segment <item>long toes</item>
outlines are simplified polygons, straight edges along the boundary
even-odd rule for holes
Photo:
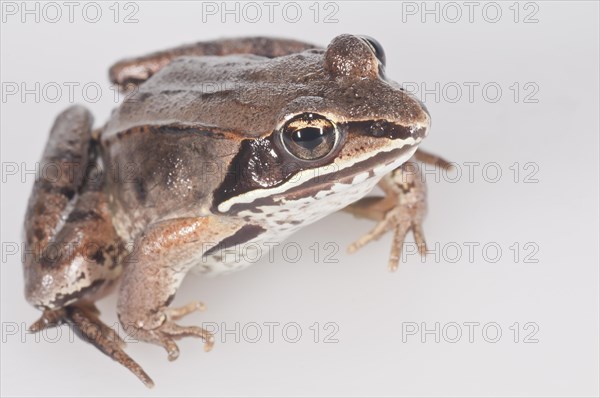
[[[214,336],[208,331],[200,327],[192,326],[181,326],[171,322],[169,322],[164,324],[161,328],[161,332],[166,334],[174,339],[179,339],[185,337],[198,337],[203,339],[205,343],[204,348],[206,352],[210,351],[214,345]]]
[[[103,341],[101,339],[94,342],[93,343],[104,353],[125,367],[138,377],[138,379],[144,383],[148,388],[154,387],[154,382],[138,363],[125,353],[123,349],[109,340]]]
[[[424,237],[424,233],[422,227],[420,223],[413,223],[412,229],[413,231],[414,238],[419,250],[419,252],[421,256],[425,256],[427,252],[427,247],[426,242]]]
[[[175,308],[169,308],[167,311],[167,315],[168,319],[174,320],[178,320],[191,313],[197,311],[203,311],[207,308],[202,302],[198,301],[193,301],[184,306]]]
[[[154,384],[152,380],[139,364],[125,353],[122,348],[121,340],[115,332],[107,333],[106,330],[111,328],[101,322],[95,314],[91,313],[84,308],[79,308],[75,306],[67,307],[66,316],[69,324],[86,340],[91,343],[104,353],[128,369],[133,373],[148,387],[153,387]]]
[[[388,267],[391,272],[395,271],[398,269],[403,248],[403,244],[409,228],[409,225],[403,224],[399,224],[394,231],[394,235],[391,249],[388,263]]]
[[[126,343],[118,334],[115,330],[106,325],[102,324],[101,326],[100,324],[100,330],[103,335],[109,340],[115,344],[120,348],[122,348],[126,347]]]
[[[378,222],[375,227],[369,232],[358,239],[350,245],[347,250],[350,254],[355,252],[367,244],[373,241],[378,239],[382,236],[387,232],[393,228],[393,224],[392,220],[388,216],[385,220]]]
[[[354,242],[348,246],[347,250],[350,254],[354,253],[371,241],[367,235],[365,235]]]
[[[177,359],[180,353],[179,349],[177,345],[172,337],[160,331],[158,339],[159,344],[163,346],[167,352],[169,361],[173,361]]]
[[[92,326],[97,328],[96,333],[101,333],[103,337],[117,345],[119,348],[123,348],[126,346],[126,342],[119,336],[118,332],[101,321],[99,317],[100,313],[94,303],[79,305],[71,307],[76,307],[78,312],[79,312],[85,316]],[[72,309],[68,311],[69,316],[72,317],[74,311]]]
[[[29,331],[33,333],[38,332],[47,328],[54,327],[66,322],[66,311],[63,307],[55,310],[45,310],[42,314],[42,316],[37,320],[29,327]]]

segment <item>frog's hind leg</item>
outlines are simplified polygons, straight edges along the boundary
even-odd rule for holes
[[[25,220],[25,251],[24,266],[26,299],[33,305],[43,311],[42,317],[29,328],[33,332],[66,323],[87,341],[91,342],[103,352],[124,365],[137,375],[145,384],[151,385],[152,381],[135,362],[122,351],[124,343],[117,333],[98,318],[99,312],[92,302],[108,292],[122,272],[122,258],[125,254],[124,246],[113,227],[106,197],[103,191],[103,175],[97,167],[95,144],[91,132],[92,120],[91,114],[83,107],[73,106],[58,116],[52,129],[39,169],[44,171],[36,181],[29,202]]]
[[[98,317],[99,312],[93,303],[88,303],[81,301],[74,304],[52,310],[46,310],[40,319],[29,327],[30,332],[38,332],[44,329],[60,325],[66,323],[84,340],[92,344],[105,354],[125,367],[133,373],[148,387],[153,387],[154,384],[152,380],[139,364],[124,352],[125,343],[115,330],[103,323]]]
[[[24,259],[25,291],[27,300],[36,307],[45,310],[61,308],[83,299],[93,300],[107,292],[113,282],[122,272],[121,258],[124,254],[121,241],[114,230],[103,185],[103,174],[98,167],[96,156],[97,149],[92,138],[92,116],[84,107],[72,106],[57,117],[38,168],[43,171],[36,180],[28,204],[24,226],[26,255]]]
[[[172,48],[143,56],[122,60],[113,65],[109,71],[109,76],[112,83],[117,84],[122,90],[130,84],[140,84],[171,62],[175,58],[183,56],[219,56],[237,54],[252,54],[271,58],[295,53],[317,47],[311,44],[293,40],[268,38],[264,37],[248,37],[250,38],[225,39],[195,43]]]

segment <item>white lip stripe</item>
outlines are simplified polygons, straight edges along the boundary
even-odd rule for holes
[[[263,204],[256,207],[259,212],[254,212],[254,209],[243,210],[237,215],[241,218],[250,217],[254,223],[263,227],[265,232],[250,241],[225,250],[229,255],[215,253],[207,258],[202,258],[202,264],[194,270],[204,275],[214,276],[229,273],[240,270],[256,262],[257,257],[246,258],[248,248],[256,247],[270,249],[272,244],[282,242],[297,231],[326,216],[341,209],[367,195],[380,180],[385,175],[407,161],[417,151],[415,146],[388,164],[381,164],[373,169],[360,172],[347,181],[343,182],[336,182],[311,196],[287,198],[282,195],[272,203]],[[285,213],[279,210],[286,209]],[[269,241],[269,245],[264,244]]]
[[[334,162],[338,167],[331,167],[331,164],[319,168],[313,169],[303,170],[291,177],[288,182],[279,186],[272,188],[258,189],[238,195],[218,205],[219,212],[226,212],[230,210],[233,205],[243,203],[247,204],[261,198],[284,192],[309,180],[316,176],[323,177],[329,174],[336,173],[353,166],[355,164],[373,157],[371,153],[366,153],[360,156],[357,156],[346,162]],[[399,144],[392,146],[389,151],[382,151],[376,153],[388,153],[408,145],[413,145],[419,143],[421,139],[414,140],[411,136],[404,140],[392,140],[393,143],[399,142]]]

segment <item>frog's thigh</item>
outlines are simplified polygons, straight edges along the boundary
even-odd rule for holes
[[[61,221],[64,213],[71,200],[76,194],[83,182],[83,171],[87,164],[93,118],[88,110],[80,106],[72,106],[67,109],[57,116],[51,131],[40,162],[40,170],[45,170],[35,182],[28,204],[24,226],[27,249],[28,253],[37,246],[44,246],[51,240]],[[29,265],[27,258],[25,264],[25,268]]]
[[[119,61],[110,68],[109,75],[111,82],[124,88],[128,83],[138,84],[146,80],[176,58],[183,56],[219,56],[235,54],[252,54],[271,58],[300,52],[315,47],[311,44],[289,39],[276,39],[264,37],[247,37],[249,38],[225,39],[193,43],[160,51],[147,55]]]
[[[52,130],[42,158],[42,166],[46,170],[35,183],[25,218],[26,252],[24,263],[27,300],[34,306],[48,310],[56,309],[83,300],[92,300],[105,292],[111,281],[119,277],[119,240],[114,230],[105,195],[101,191],[102,181],[92,185],[84,173],[96,159],[88,157],[91,134],[92,115],[82,107],[75,106],[68,109],[58,116]]]
[[[40,260],[30,265],[27,275],[27,298],[35,305],[47,308],[56,308],[82,301],[94,301],[108,293],[113,282],[119,277],[122,271],[121,261],[125,253],[124,245],[114,229],[105,194],[101,191],[90,190],[82,193],[77,197],[73,210],[67,215],[64,225],[54,236],[52,241],[41,255]],[[48,290],[49,282],[53,287]]]

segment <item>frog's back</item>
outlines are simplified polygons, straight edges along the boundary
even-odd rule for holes
[[[286,103],[301,95],[306,78],[323,73],[322,67],[323,51],[315,49],[274,59],[252,55],[185,57],[177,58],[144,83],[114,112],[102,135],[105,140],[136,126],[145,125],[179,125],[206,128],[229,136],[254,137],[270,133]]]

